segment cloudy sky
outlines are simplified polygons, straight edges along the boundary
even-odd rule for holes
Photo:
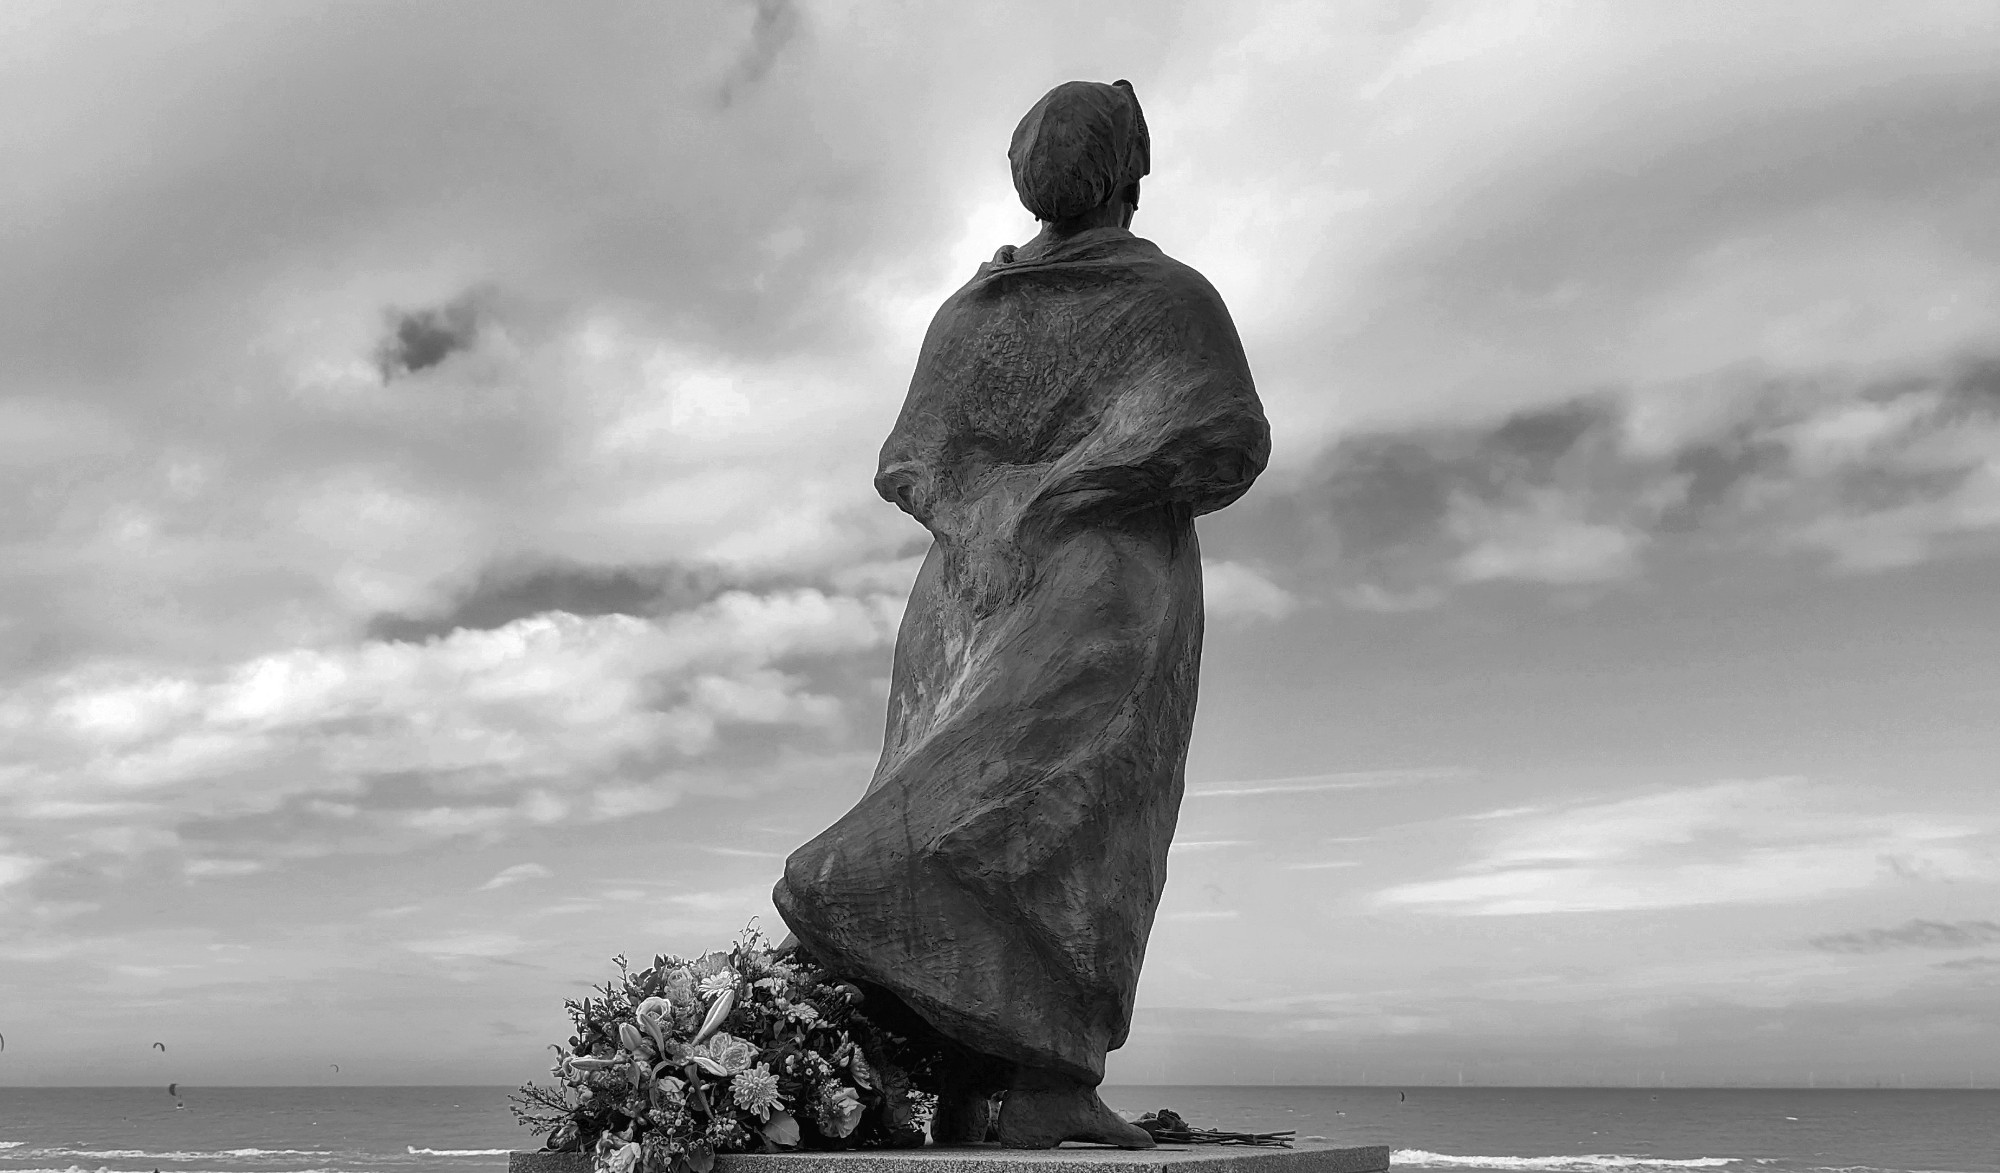
[[[0,5],[0,1083],[511,1083],[541,1073],[571,997],[620,953],[698,952],[762,917],[783,857],[858,798],[878,750],[891,640],[926,535],[869,487],[929,313],[998,246],[1034,233],[1009,186],[1004,149],[1015,119],[1060,80],[1131,78],[1148,111],[1156,164],[1135,229],[1208,274],[1235,312],[1275,432],[1272,468],[1243,502],[1202,522],[1211,624],[1185,807],[1131,1044],[1111,1060],[1113,1082],[2000,1082],[2000,215],[2000,9],[1989,3],[1463,4],[865,3]]]

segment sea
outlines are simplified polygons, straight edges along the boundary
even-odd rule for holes
[[[1470,1088],[1460,1087],[1105,1087],[1105,1102],[1129,1114],[1170,1107],[1195,1126],[1242,1131],[1294,1130],[1303,1145],[1388,1145],[1396,1171],[1489,1170],[1585,1173],[2000,1173],[2000,1090]],[[0,1173],[502,1173],[510,1150],[539,1146],[509,1115],[507,1087],[183,1088],[178,1102],[161,1088],[0,1089]]]

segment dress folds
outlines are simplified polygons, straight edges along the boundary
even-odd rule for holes
[[[898,633],[882,758],[866,793],[850,812],[790,857],[773,900],[800,942],[831,967],[889,990],[945,1035],[982,1055],[1100,1083],[1106,1053],[1123,1043],[1182,796],[1183,767],[1195,706],[1203,620],[1201,569],[1193,519],[1239,498],[1265,466],[1269,433],[1236,332],[1220,297],[1200,274],[1123,229],[1100,227],[1035,250],[1004,249],[940,308],[926,336],[903,410],[883,450],[877,488],[934,535]]]

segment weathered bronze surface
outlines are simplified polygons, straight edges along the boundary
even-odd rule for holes
[[[1008,1090],[999,1125],[1003,1144],[1039,1148],[1071,1137],[1140,1146],[1151,1142],[1097,1101],[1106,1052],[1123,1044],[1183,791],[1183,766],[1195,706],[1203,621],[1202,578],[1193,518],[1236,501],[1265,467],[1269,432],[1236,331],[1220,297],[1201,275],[1128,230],[1149,156],[1145,125],[1129,86],[1070,82],[1047,95],[1020,125],[1011,152],[1017,189],[1045,226],[1029,245],[1004,248],[940,308],[924,341],[903,410],[883,449],[876,488],[933,534],[897,640],[883,756],[866,794],[846,816],[791,856],[773,899],[794,934],[818,958],[892,996],[973,1057],[960,1115],[976,1115],[986,1092]]]

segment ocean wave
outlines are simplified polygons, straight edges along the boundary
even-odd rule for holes
[[[66,1167],[53,1166],[37,1168],[9,1169],[5,1173],[158,1173],[158,1171],[143,1168],[123,1169],[100,1165],[94,1169],[78,1164],[72,1164]],[[388,1173],[384,1170],[348,1166],[289,1170],[285,1173]],[[245,1173],[244,1169],[212,1169],[174,1170],[173,1173]]]
[[[1910,1169],[1902,1167],[1882,1167],[1863,1165],[1833,1166],[1803,1166],[1783,1158],[1751,1158],[1756,1164],[1765,1166],[1776,1165],[1793,1165],[1798,1173],[1976,1173],[1968,1170],[1940,1170]]]
[[[23,1141],[0,1141],[0,1149],[9,1149],[24,1146],[29,1142]]]
[[[1608,1154],[1530,1157],[1441,1154],[1424,1150],[1403,1150],[1391,1153],[1391,1164],[1423,1167],[1536,1171],[1540,1173],[1601,1173],[1612,1170],[1628,1170],[1634,1173],[1661,1170],[1716,1168],[1738,1163],[1734,1157],[1707,1157],[1676,1159]]]
[[[1953,1173],[1953,1171],[1923,1170],[1912,1170],[1901,1167],[1881,1167],[1865,1165],[1825,1166],[1809,1166],[1799,1164],[1799,1159],[1774,1158],[1752,1158],[1758,1165],[1791,1165],[1800,1173]]]
[[[106,1150],[53,1147],[33,1150],[29,1155],[54,1158],[77,1157],[100,1159],[133,1159],[178,1162],[272,1156],[321,1157],[342,1155],[330,1150],[311,1150],[244,1148],[214,1151],[151,1150],[121,1149]]]
[[[481,1156],[504,1155],[514,1151],[509,1149],[440,1149],[421,1148],[406,1146],[409,1155],[450,1156]]]

